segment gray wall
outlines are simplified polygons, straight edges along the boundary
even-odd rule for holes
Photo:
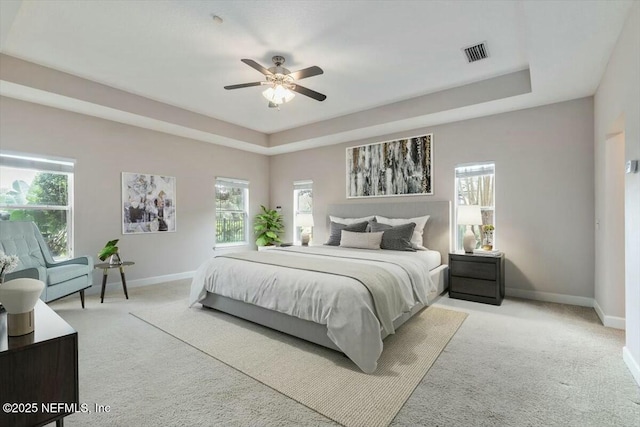
[[[407,201],[454,200],[454,169],[456,165],[471,162],[496,161],[496,236],[498,248],[505,251],[507,260],[507,287],[512,288],[512,294],[547,299],[590,305],[594,294],[593,249],[594,233],[593,229],[594,211],[593,97],[536,108],[361,140],[347,142],[343,144],[271,157],[271,205],[282,205],[288,232],[286,239],[291,240],[293,219],[292,185],[295,180],[312,179],[314,183],[315,242],[322,242],[326,238],[325,219],[327,204],[348,202],[345,195],[345,147],[426,133],[434,134],[434,195],[375,199],[391,203]],[[348,203],[359,203],[351,198]],[[573,298],[562,299],[563,294]]]
[[[258,213],[260,204],[269,204],[269,159],[265,156],[182,138],[101,119],[2,97],[0,101],[0,149],[76,159],[75,177],[75,255],[96,255],[108,240],[118,238],[122,259],[135,261],[136,265],[127,269],[127,280],[144,279],[193,271],[208,257],[213,255],[212,249],[215,235],[215,202],[214,183],[216,175],[250,180],[250,205],[251,217]],[[160,174],[176,177],[177,190],[177,233],[122,235],[121,220],[121,172],[136,172]],[[120,280],[113,272],[109,280]],[[94,278],[100,279],[97,271]]]
[[[640,173],[624,175],[624,205],[624,246],[620,251],[624,252],[624,279],[614,282],[609,272],[618,266],[617,260],[606,258],[607,253],[618,248],[619,242],[607,242],[607,202],[606,147],[612,140],[611,136],[617,134],[624,140],[625,160],[640,160],[640,3],[636,2],[631,9],[629,16],[617,42],[595,96],[596,218],[603,223],[596,235],[596,274],[595,291],[600,315],[605,323],[626,323],[626,344],[623,355],[636,380],[640,385]]]

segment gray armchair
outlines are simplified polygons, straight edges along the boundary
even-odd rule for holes
[[[45,288],[40,298],[46,303],[69,295],[76,292],[80,293],[82,308],[84,308],[84,290],[92,286],[92,273],[94,264],[92,257],[80,257],[59,262],[54,261],[46,243],[37,226],[34,222],[18,221],[0,221],[0,249],[8,255],[16,255],[19,259],[17,269],[5,275],[5,281],[17,278],[33,278],[45,282]]]

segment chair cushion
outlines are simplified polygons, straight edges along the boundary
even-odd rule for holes
[[[90,274],[92,273],[88,265],[80,264],[70,264],[66,265],[52,267],[47,269],[47,281],[48,286],[51,286],[71,280],[75,278]]]

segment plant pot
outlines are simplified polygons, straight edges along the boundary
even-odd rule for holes
[[[483,236],[482,249],[485,250],[492,250],[493,248],[493,240],[494,232],[495,231],[491,230],[489,231],[485,231],[483,232]]]

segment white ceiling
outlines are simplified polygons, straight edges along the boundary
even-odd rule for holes
[[[395,120],[381,131],[409,130],[408,126],[418,126],[524,108],[593,95],[633,1],[220,1],[1,1],[0,53],[15,57],[273,136],[285,132],[304,135],[306,126],[325,120],[329,130],[332,119],[529,68],[532,92],[462,108],[449,115],[431,111],[408,121]],[[222,86],[262,80],[262,74],[240,62],[240,58],[251,58],[269,68],[273,54],[284,55],[287,68],[293,71],[315,65],[322,67],[324,74],[301,81],[304,86],[327,95],[327,101],[319,102],[300,95],[279,110],[269,109],[259,87],[226,91]],[[490,59],[468,65],[460,48],[483,41],[487,42]],[[356,122],[348,132],[351,138],[359,136]],[[328,141],[338,142],[342,139],[327,130]],[[212,14],[222,16],[224,24],[214,24]],[[301,136],[285,142],[302,142],[306,137]],[[324,138],[316,132],[312,138],[317,142]]]

